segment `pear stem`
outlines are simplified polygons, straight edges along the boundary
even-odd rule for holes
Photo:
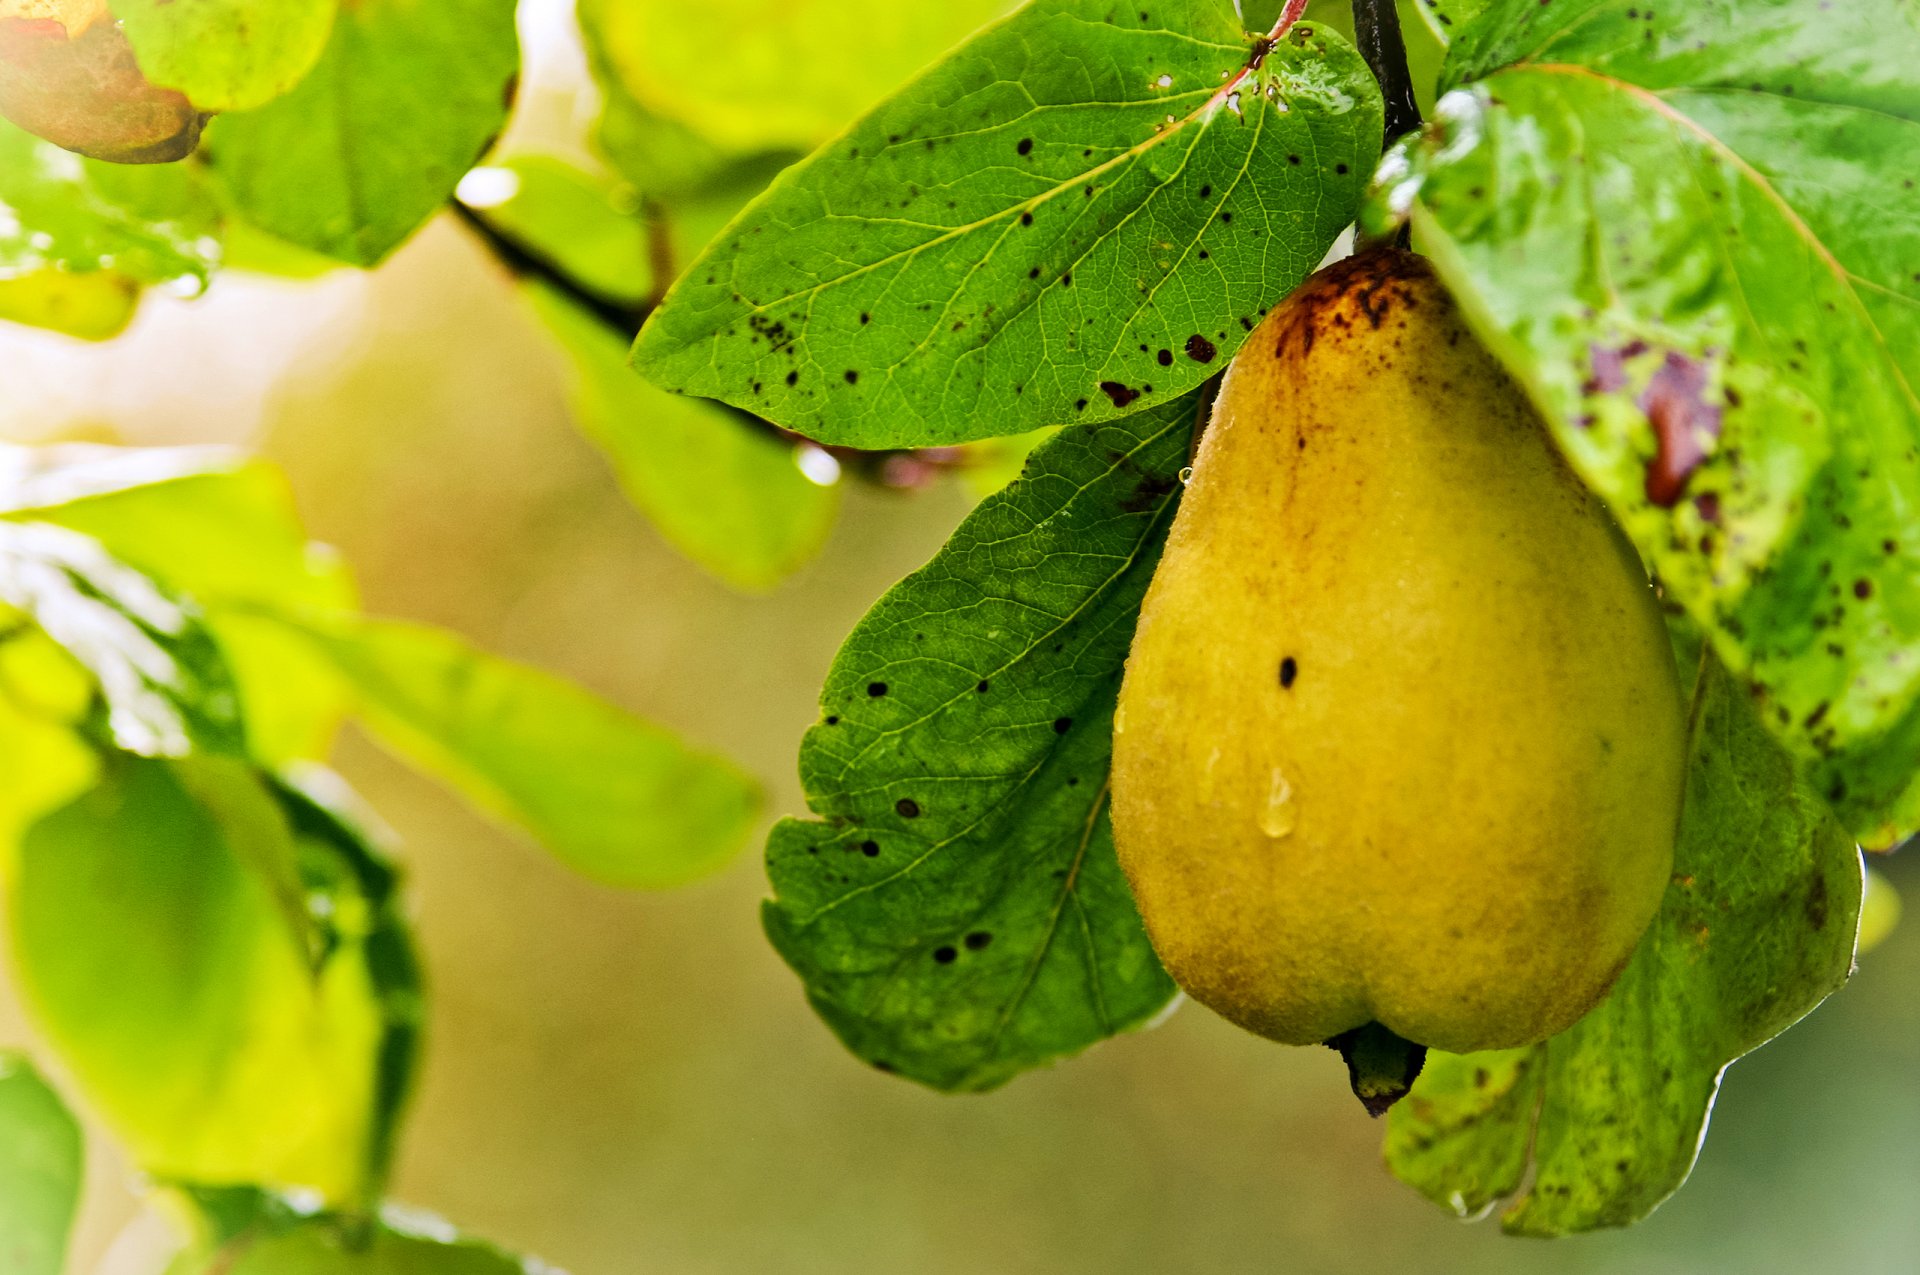
[[[1378,1022],[1372,1022],[1329,1039],[1326,1044],[1340,1053],[1347,1064],[1352,1091],[1371,1115],[1377,1118],[1408,1093],[1424,1066],[1428,1047],[1403,1039]]]

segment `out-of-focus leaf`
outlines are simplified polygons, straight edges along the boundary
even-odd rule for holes
[[[1695,692],[1687,790],[1671,883],[1660,911],[1608,998],[1571,1029],[1532,1049],[1457,1057],[1433,1054],[1410,1096],[1389,1114],[1388,1161],[1397,1174],[1434,1200],[1468,1217],[1519,1190],[1530,1161],[1533,1176],[1502,1219],[1507,1231],[1551,1236],[1638,1221],[1681,1185],[1696,1159],[1721,1076],[1730,1063],[1789,1027],[1845,981],[1850,970],[1862,888],[1860,857],[1852,841],[1796,773],[1792,759],[1761,727],[1743,692],[1717,663],[1709,663]]]
[[[424,977],[402,906],[399,876],[361,820],[354,797],[338,777],[309,763],[292,782],[275,781],[272,788],[292,832],[302,878],[313,900],[324,900],[314,917],[322,933],[322,957],[357,946],[365,966],[382,1028],[369,1108],[364,1182],[370,1199],[385,1183],[398,1138],[403,1109],[412,1092],[425,1018]]]
[[[164,283],[197,291],[218,259],[217,212],[192,167],[181,165],[122,167],[82,159],[0,121],[0,203],[9,213],[0,217],[0,278],[13,279],[50,268],[81,275],[105,270],[144,283]]]
[[[980,26],[1012,8],[1012,0],[948,0],[944,3],[903,5],[884,0],[715,0],[696,6],[673,0],[581,0],[578,13],[591,51],[637,103],[686,125],[730,152],[769,147],[810,147],[832,134]]]
[[[0,888],[12,879],[20,837],[38,818],[76,798],[95,782],[97,754],[74,732],[91,703],[94,685],[82,667],[46,635],[34,629],[11,630],[0,621],[0,758],[5,758],[5,778],[0,783]]]
[[[292,91],[257,110],[222,117],[210,128],[208,147],[233,206],[248,220],[284,240],[351,264],[372,266],[405,241],[450,196],[462,175],[477,161],[503,125],[513,95],[519,61],[512,0],[361,0],[342,7],[322,59]]]
[[[759,795],[753,782],[721,758],[694,750],[669,732],[544,671],[479,651],[449,632],[389,620],[306,629],[355,687],[359,711],[376,737],[397,754],[446,781],[476,805],[523,829],[576,871],[611,885],[647,888],[674,886],[719,868],[739,850],[757,814]]]
[[[320,59],[338,8],[338,0],[112,0],[113,15],[119,18],[141,68],[151,81],[183,92],[201,111],[232,111],[258,107],[291,89]]]
[[[983,499],[999,491],[1020,476],[1033,452],[1056,433],[1056,429],[1048,428],[1028,433],[985,440],[968,446],[961,474],[963,483],[976,499]]]
[[[119,747],[148,756],[175,756],[198,750],[239,754],[245,746],[237,691],[216,643],[193,605],[114,557],[88,536],[43,522],[0,522],[0,608],[12,607],[72,655],[97,680],[106,710],[106,729]]]
[[[1897,889],[1884,874],[1870,869],[1866,875],[1865,891],[1861,906],[1859,932],[1856,955],[1863,955],[1875,948],[1893,933],[1899,924],[1903,909],[1903,902]]]
[[[102,341],[120,334],[130,322],[137,307],[140,289],[138,282],[110,270],[76,274],[50,268],[45,268],[0,280],[0,320],[47,329],[85,340]]]
[[[555,156],[519,154],[469,174],[458,190],[462,202],[482,212],[489,224],[600,297],[636,307],[671,280],[655,280],[639,193],[624,183],[592,174]]]
[[[58,1097],[20,1054],[0,1052],[0,1275],[61,1275],[81,1187],[83,1147],[79,1127]]]
[[[1138,610],[1171,519],[1197,407],[1191,395],[1106,426],[1069,427],[1034,453],[1024,478],[977,508],[933,561],[886,594],[844,644],[821,696],[823,717],[801,745],[801,777],[815,821],[785,820],[775,828],[766,853],[775,895],[763,912],[770,939],[803,981],[812,1004],[852,1051],[870,1063],[941,1089],[983,1089],[1152,1019],[1176,991],[1153,953],[1115,857],[1106,799],[1114,705]]]
[[[167,1275],[564,1275],[538,1260],[517,1258],[485,1242],[461,1235],[453,1226],[431,1215],[389,1205],[370,1226],[360,1218],[313,1213],[279,1197],[256,1191],[196,1193],[195,1201],[214,1224],[214,1235],[173,1262]]]
[[[1759,0],[1747,5],[1649,4],[1618,0],[1499,0],[1454,42],[1439,122],[1385,164],[1377,217],[1411,213],[1417,233],[1490,342],[1542,406],[1569,458],[1615,511],[1672,596],[1705,628],[1720,658],[1757,688],[1766,722],[1813,770],[1816,782],[1862,841],[1885,846],[1920,827],[1920,320],[1920,11],[1902,0]]]
[[[714,404],[667,393],[647,384],[626,365],[626,341],[551,289],[535,287],[528,294],[540,318],[557,339],[571,364],[573,416],[578,426],[608,457],[626,494],[679,550],[727,583],[747,591],[767,591],[815,555],[832,529],[839,503],[838,487],[814,483],[795,464],[794,445]]]
[[[85,1096],[145,1170],[161,1178],[210,1183],[262,1182],[317,1191],[328,1200],[358,1203],[367,1185],[384,1019],[369,968],[364,932],[350,929],[337,906],[328,909],[343,939],[319,957],[295,934],[255,865],[296,855],[286,823],[262,816],[224,823],[218,812],[248,801],[256,813],[269,803],[245,765],[221,760],[155,761],[114,753],[103,760],[100,786],[35,825],[24,838],[18,877],[8,899],[18,984],[40,1028]],[[195,799],[218,786],[229,789],[218,810]]]
[[[682,277],[637,342],[636,365],[664,387],[732,403],[823,442],[872,447],[949,443],[1119,415],[1178,396],[1221,369],[1260,316],[1318,263],[1351,216],[1377,155],[1383,118],[1377,88],[1357,52],[1315,24],[1299,24],[1273,48],[1243,31],[1229,0],[1173,0],[1138,10],[1097,0],[1039,0],[970,42],[773,184]]]
[[[128,449],[72,447],[18,450],[14,481],[8,482],[7,453],[0,451],[0,509],[24,500],[33,517],[93,536],[117,557],[191,598],[205,611],[204,622],[218,642],[239,690],[251,755],[269,765],[323,755],[345,712],[345,690],[330,664],[306,642],[260,612],[326,616],[354,610],[357,597],[349,572],[336,553],[306,540],[282,475],[233,451],[211,448]]]
[[[0,114],[24,129],[68,151],[125,164],[157,164],[183,159],[197,145],[205,115],[176,89],[153,84],[144,74],[124,31],[108,11],[106,0],[0,0]]]

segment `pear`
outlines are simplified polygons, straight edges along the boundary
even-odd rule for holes
[[[1567,1028],[1604,996],[1654,914],[1669,878],[1684,775],[1686,709],[1656,597],[1634,549],[1561,458],[1524,393],[1479,344],[1422,257],[1383,247],[1322,270],[1263,321],[1229,368],[1138,625],[1116,711],[1111,798],[1116,849],[1160,958],[1189,995],[1248,1030],[1285,1043],[1344,1042],[1370,1031],[1457,1053],[1527,1044]]]
[[[121,25],[113,19],[105,0],[0,0],[0,116],[42,139],[85,156],[120,163],[162,163],[180,160],[193,151],[209,116],[196,108],[183,93],[148,82]]]

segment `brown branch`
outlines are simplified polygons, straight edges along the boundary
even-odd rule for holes
[[[553,290],[631,343],[657,304],[665,282],[675,274],[668,223],[664,210],[649,201],[646,212],[650,261],[656,282],[649,299],[636,305],[601,293],[574,277],[550,257],[527,246],[490,221],[484,213],[455,199],[449,202],[454,215],[471,230],[491,255],[516,278],[537,282]],[[970,463],[964,450],[952,447],[871,450],[822,444],[743,409],[715,401],[714,405],[751,428],[794,446],[812,446],[833,457],[843,470],[876,485],[899,489],[924,487],[944,472],[965,468]]]

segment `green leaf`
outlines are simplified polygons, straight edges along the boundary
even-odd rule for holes
[[[1492,344],[1540,402],[1568,456],[1620,518],[1667,589],[1706,630],[1721,659],[1756,686],[1767,722],[1804,761],[1857,836],[1878,847],[1920,828],[1920,448],[1920,179],[1911,160],[1920,152],[1920,11],[1902,0],[1774,0],[1741,6],[1574,0],[1549,6],[1503,0],[1455,42],[1439,123],[1383,166],[1382,209],[1411,212],[1417,232]]]
[[[8,759],[4,782],[0,782],[0,883],[12,879],[19,841],[25,830],[49,812],[65,805],[94,784],[97,772],[96,754],[73,729],[85,719],[93,694],[93,681],[76,661],[46,635],[32,628],[0,631],[0,756]]]
[[[168,1275],[559,1275],[551,1268],[533,1260],[514,1257],[491,1245],[460,1235],[450,1224],[426,1214],[389,1205],[371,1225],[359,1217],[312,1213],[282,1198],[256,1191],[194,1192],[194,1201],[213,1224],[214,1235],[197,1251],[188,1251],[169,1268]]]
[[[0,522],[0,617],[8,607],[24,616],[73,656],[96,679],[106,707],[105,728],[117,746],[142,755],[177,756],[196,750],[235,753],[245,750],[238,695],[229,672],[195,605],[114,558],[90,537],[46,523]]]
[[[626,341],[594,318],[549,289],[534,288],[528,294],[538,315],[560,344],[574,370],[572,398],[575,423],[608,457],[627,495],[680,551],[731,586],[756,593],[770,589],[818,553],[833,525],[839,504],[838,487],[814,483],[797,466],[793,444],[715,404],[665,393],[643,381],[626,365]]]
[[[152,82],[181,91],[202,111],[234,111],[258,107],[291,89],[318,62],[333,24],[339,0],[112,0],[112,11],[121,23],[145,74]]]
[[[0,1052],[0,1275],[61,1275],[82,1183],[83,1147],[79,1128],[58,1097],[21,1055]]]
[[[488,224],[598,296],[636,308],[671,280],[655,280],[640,194],[630,185],[591,173],[554,155],[530,154],[507,157],[488,167],[474,170],[459,188],[461,202],[483,212]]]
[[[684,123],[725,150],[812,146],[839,129],[981,25],[1011,8],[1010,0],[951,0],[938,4],[900,5],[889,0],[723,0],[696,6],[673,0],[581,0],[578,11],[591,55],[636,103]]]
[[[82,159],[0,120],[0,203],[9,213],[0,219],[0,279],[16,279],[47,269],[83,276],[104,271],[143,283],[171,284],[185,291],[198,291],[218,259],[217,212],[192,166],[171,164],[127,166]]]
[[[639,336],[637,366],[664,387],[735,404],[823,442],[869,447],[949,443],[1069,422],[1103,420],[1177,396],[1221,369],[1263,311],[1311,271],[1353,213],[1380,140],[1382,106],[1370,75],[1354,49],[1317,26],[1299,25],[1250,72],[1258,48],[1225,0],[1169,0],[1146,13],[1096,0],[1039,0],[979,36],[778,181],[691,267]]]
[[[1455,1057],[1434,1053],[1410,1097],[1390,1114],[1387,1151],[1392,1170],[1434,1200],[1470,1217],[1520,1189],[1530,1160],[1533,1177],[1502,1219],[1510,1233],[1552,1235],[1629,1224],[1645,1216],[1682,1184],[1693,1166],[1725,1066],[1785,1030],[1844,982],[1850,970],[1862,885],[1860,857],[1851,839],[1796,773],[1792,759],[1761,727],[1739,686],[1717,663],[1708,662],[1695,697],[1687,790],[1671,883],[1660,912],[1607,1000],[1567,1032],[1531,1049]]]
[[[694,750],[670,733],[546,672],[479,651],[445,631],[391,620],[305,629],[358,691],[358,709],[377,738],[400,756],[443,779],[478,806],[523,829],[575,870],[610,885],[663,889],[714,871],[738,852],[757,815],[759,795],[752,781],[720,758]]]
[[[1487,10],[1498,5],[1498,0],[1411,0],[1411,7],[1416,9],[1435,38],[1443,44],[1450,44],[1465,28],[1468,24]]]
[[[315,1190],[333,1201],[358,1201],[374,1164],[375,1099],[386,1022],[369,968],[364,927],[338,924],[339,943],[321,959],[290,928],[260,865],[297,856],[287,825],[273,816],[271,798],[245,766],[224,760],[152,761],[116,753],[103,758],[100,785],[29,830],[8,902],[18,984],[40,1030],[90,1103],[149,1174],[195,1182],[266,1182]],[[325,911],[335,919],[351,913],[336,898]],[[213,805],[198,799],[219,790]]]
[[[47,329],[84,340],[101,341],[119,335],[130,323],[138,303],[140,288],[137,282],[112,270],[73,274],[51,268],[42,268],[0,280],[0,320]]]
[[[810,1001],[853,1052],[874,1065],[942,1089],[982,1089],[1154,1018],[1176,991],[1154,956],[1115,857],[1106,801],[1114,706],[1136,615],[1171,519],[1198,404],[1190,395],[1111,424],[1066,429],[1035,452],[1022,479],[978,507],[934,560],[883,597],[844,644],[821,696],[823,719],[806,734],[799,766],[814,822],[783,820],[770,838],[767,863],[776,895],[763,914],[771,941],[804,981]]]
[[[207,146],[233,205],[251,223],[298,246],[356,265],[373,266],[408,238],[449,198],[462,175],[478,160],[502,127],[513,94],[519,61],[512,0],[361,0],[343,7],[321,60],[295,89],[258,110],[221,117],[209,128]]]
[[[345,691],[331,665],[300,638],[260,612],[324,616],[354,610],[357,596],[348,570],[336,554],[305,539],[285,479],[270,467],[221,448],[130,449],[72,445],[0,452],[0,511],[22,507],[33,517],[93,536],[113,555],[195,600],[237,683],[251,756],[270,765],[325,755],[345,712]]]

